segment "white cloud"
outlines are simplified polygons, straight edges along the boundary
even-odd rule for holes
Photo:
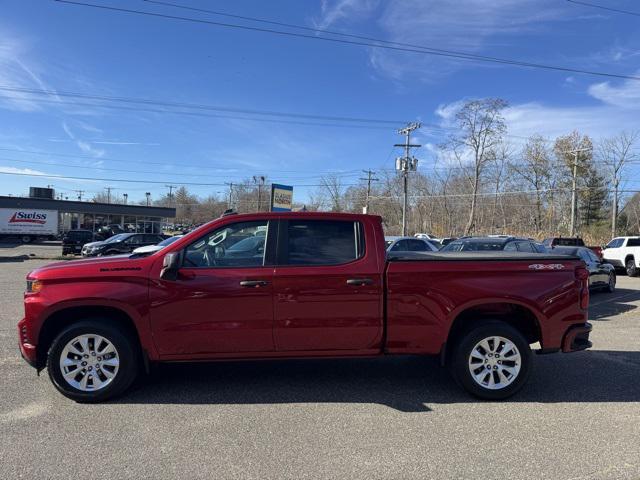
[[[519,143],[519,137],[527,137],[533,134],[539,134],[551,139],[577,130],[587,134],[596,139],[614,135],[624,130],[631,131],[640,130],[640,82],[626,81],[617,86],[606,83],[592,84],[587,91],[598,103],[578,106],[553,106],[535,101],[511,105],[503,113],[508,126],[508,132],[515,143]],[[460,100],[441,105],[434,111],[440,126],[446,129],[452,128],[455,114],[465,100]]]
[[[563,19],[559,9],[552,3],[533,0],[460,0],[453,2],[446,0],[438,0],[427,2],[420,0],[408,0],[403,2],[390,2],[379,22],[385,31],[389,40],[397,42],[471,53],[479,53],[487,47],[501,46],[505,41],[505,37],[522,34],[542,27],[543,22]],[[436,56],[411,54],[401,55],[397,53],[373,48],[371,52],[371,63],[383,73],[397,79],[410,75],[418,75],[424,80],[431,80],[469,65],[476,67],[478,63]]]
[[[594,84],[589,87],[588,92],[591,96],[601,101],[606,104],[616,106],[622,109],[633,109],[637,110],[640,106],[640,81],[632,80],[626,80],[618,85],[614,85],[610,82],[606,82]]]
[[[347,19],[361,18],[370,14],[379,4],[379,0],[322,0],[321,5],[321,15],[314,23],[316,28],[325,29],[342,20]]]
[[[54,92],[51,94],[38,97],[24,92],[5,90],[0,90],[0,106],[14,110],[30,112],[40,110],[42,105],[39,100],[48,99],[60,100],[53,89],[47,85],[36,67],[26,60],[28,50],[27,46],[15,39],[0,35],[0,85],[11,88],[35,88]]]
[[[106,152],[102,149],[94,148],[88,141],[78,138],[72,130],[66,121],[62,121],[62,127],[64,131],[71,140],[75,142],[76,146],[83,152],[87,154],[91,155],[97,158],[103,157]]]
[[[31,174],[36,175],[47,175],[47,173],[37,170],[26,168],[19,168],[3,166],[0,166],[0,172],[5,173],[9,173],[25,175]]]

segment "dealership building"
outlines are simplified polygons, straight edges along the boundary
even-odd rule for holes
[[[43,210],[56,211],[58,215],[58,224],[60,232],[64,232],[74,229],[86,229],[95,232],[101,228],[111,225],[118,225],[125,231],[149,233],[161,233],[163,225],[172,221],[176,214],[176,208],[148,206],[142,205],[102,203],[53,199],[46,191],[45,195],[35,195],[28,197],[0,196],[0,209]]]

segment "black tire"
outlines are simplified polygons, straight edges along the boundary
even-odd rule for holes
[[[121,394],[130,387],[136,378],[140,365],[138,352],[130,336],[113,325],[109,319],[92,318],[82,320],[66,328],[54,339],[49,350],[47,358],[47,368],[49,376],[56,389],[65,396],[77,402],[86,403],[96,403],[111,399]],[[77,336],[95,334],[104,337],[115,347],[118,355],[119,365],[114,378],[104,387],[96,391],[84,391],[73,386],[65,380],[60,365],[60,358],[66,345]]]
[[[532,366],[532,356],[529,344],[525,338],[519,331],[502,321],[491,320],[483,322],[475,326],[462,335],[454,346],[450,364],[450,368],[456,382],[471,394],[479,398],[489,400],[501,400],[512,396],[524,386],[531,372]],[[481,385],[474,378],[470,370],[469,361],[472,350],[482,340],[492,336],[502,337],[513,343],[520,353],[519,371],[507,385],[498,389],[491,389]],[[496,345],[496,351],[501,352],[500,347]],[[490,373],[491,377],[498,374]],[[485,364],[479,363],[479,367]],[[503,358],[508,361],[507,357]]]
[[[629,277],[634,277],[638,275],[638,270],[635,264],[635,261],[633,257],[629,258],[626,262],[626,272]]]
[[[22,237],[21,235],[21,242],[26,244],[31,242],[32,241],[32,237],[27,235],[23,235]]]
[[[110,251],[106,251],[103,255],[107,256],[120,254],[120,252],[116,250],[108,250]]]
[[[608,293],[613,293],[615,292],[616,282],[616,275],[613,271],[609,273],[609,277],[607,286],[605,287],[605,291],[610,292]]]

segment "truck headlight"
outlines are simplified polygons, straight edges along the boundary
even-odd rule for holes
[[[35,293],[40,292],[43,286],[43,282],[39,280],[27,280],[27,285],[26,292],[29,293]]]

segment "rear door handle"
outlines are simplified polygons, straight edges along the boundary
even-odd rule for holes
[[[373,279],[369,278],[355,278],[353,279],[349,279],[345,282],[349,285],[360,286],[371,285],[374,283]]]
[[[269,282],[265,280],[242,280],[244,281],[240,281],[240,286],[245,287],[259,287],[268,285]]]

